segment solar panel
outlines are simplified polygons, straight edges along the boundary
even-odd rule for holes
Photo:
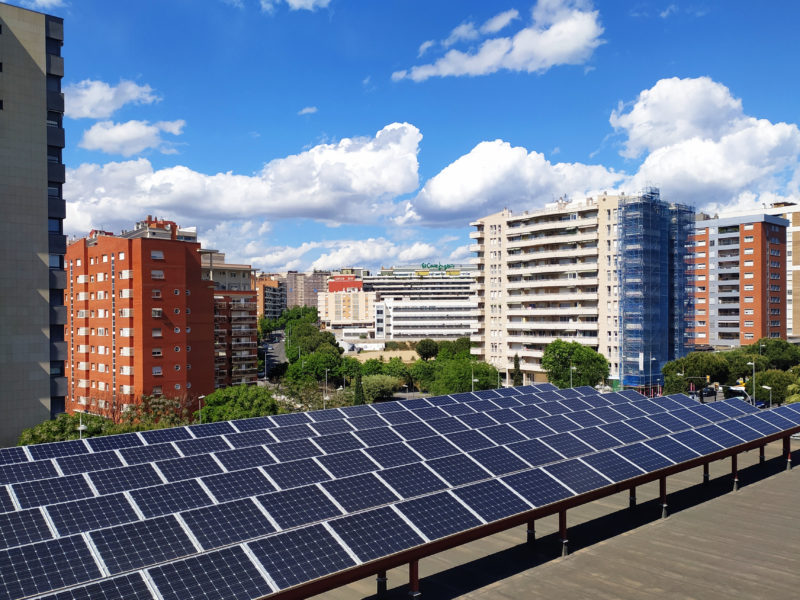
[[[742,439],[721,428],[716,425],[709,425],[697,429],[697,432],[726,448],[733,447],[742,443]]]
[[[552,416],[542,417],[539,422],[559,433],[565,432],[581,428],[578,424],[563,415],[554,415]]]
[[[142,446],[144,441],[135,433],[125,433],[116,435],[88,438],[86,442],[95,452],[132,447]]]
[[[313,415],[311,417],[314,423],[325,422],[339,420],[344,419],[346,415],[337,408],[328,409],[313,411]]]
[[[519,456],[531,465],[537,466],[563,459],[563,457],[554,450],[537,439],[508,444],[507,448]]]
[[[38,460],[72,455],[89,453],[89,450],[83,440],[73,440],[61,442],[39,444],[27,446],[34,460]]]
[[[27,462],[28,458],[22,447],[9,447],[7,448],[0,448],[0,465],[22,462]]]
[[[180,456],[175,446],[169,443],[155,445],[136,447],[131,447],[120,450],[120,453],[127,464],[131,465],[172,458],[176,458]]]
[[[0,487],[0,512],[4,512],[14,510],[14,505],[12,501],[7,488],[5,487]]]
[[[43,600],[152,600],[153,597],[147,585],[139,573],[132,574],[103,580],[98,582],[64,591],[41,598]]]
[[[278,523],[280,527],[286,529],[315,522],[343,514],[340,510],[320,488],[315,485],[311,485],[264,495],[258,497],[259,502],[263,505],[273,519]]]
[[[160,485],[134,490],[129,493],[143,514],[149,518],[212,504],[211,500],[196,480],[188,480],[174,483]]]
[[[402,442],[404,440],[399,436],[389,427],[380,427],[382,428],[370,429],[356,432],[354,435],[360,439],[368,446],[374,446],[392,443]]]
[[[341,452],[363,448],[364,444],[360,440],[350,433],[341,433],[343,434],[328,435],[315,438],[315,443],[326,452],[330,453],[337,452]]]
[[[646,472],[649,473],[674,464],[672,461],[646,446],[642,443],[637,443],[630,445],[617,448],[613,451],[625,458]]]
[[[321,524],[306,528],[279,533],[256,541],[248,542],[247,546],[262,565],[280,590],[356,565],[355,562],[331,534]]]
[[[323,456],[318,459],[319,463],[321,464],[336,477],[345,477],[377,470],[378,466],[361,451],[356,450]]]
[[[243,448],[215,453],[216,459],[220,461],[227,470],[230,471],[272,464],[276,461],[263,447],[257,446]]]
[[[492,400],[496,405],[502,408],[515,408],[523,406],[523,404],[514,398],[510,397],[500,397]]]
[[[589,413],[601,419],[606,423],[610,423],[624,420],[626,418],[623,415],[610,406],[603,406],[591,410]]]
[[[312,437],[315,431],[307,424],[301,424],[299,425],[292,425],[284,427],[276,427],[268,431],[279,441],[287,441],[297,439]],[[245,439],[238,436],[245,434],[240,434],[236,436],[227,436],[234,446],[238,446],[237,442],[231,439],[235,437],[240,440],[240,445]],[[270,443],[267,440],[269,433],[264,430],[262,440],[256,444]],[[246,445],[256,445],[254,442]],[[257,432],[251,432],[252,435]]]
[[[260,429],[247,431],[235,434],[227,434],[224,438],[235,448],[239,448],[251,446],[259,446],[273,443],[277,440],[266,430]],[[305,435],[298,432],[298,436],[292,437],[295,427],[280,428],[283,432],[282,437],[278,437],[278,441],[284,441],[306,437],[311,437],[312,431],[305,425],[295,426],[304,429],[307,434]]]
[[[428,461],[427,465],[452,486],[457,486],[489,478],[490,474],[465,455],[457,455],[439,458]]]
[[[330,521],[330,527],[338,534],[361,561],[366,562],[382,556],[395,553],[425,542],[408,524],[389,507],[383,507],[343,517]]]
[[[476,414],[475,409],[468,404],[460,403],[461,404],[456,404],[441,406],[442,410],[449,415],[454,416],[459,416],[471,414]]]
[[[457,500],[447,492],[443,492],[422,498],[406,501],[396,506],[429,540],[437,539],[475,527],[483,523],[477,518]]]
[[[493,442],[476,430],[468,430],[470,431],[459,432],[451,434],[445,436],[450,442],[465,452],[495,446]]]
[[[312,459],[302,459],[304,460],[293,461],[285,463],[278,463],[263,467],[269,476],[278,484],[281,489],[287,489],[327,480],[331,477]]]
[[[385,418],[387,414],[398,413],[408,413],[408,408],[404,401],[399,401],[395,402],[384,402],[370,405],[373,410]]]
[[[701,455],[710,454],[720,450],[722,446],[712,441],[693,430],[687,430],[672,435],[671,437]]]
[[[536,405],[544,411],[549,415],[557,415],[572,412],[570,408],[558,401],[550,401],[548,402],[544,402]]]
[[[274,486],[267,480],[258,468],[252,468],[202,478],[203,483],[211,492],[216,499],[221,502],[262,494],[275,490]]]
[[[54,538],[40,510],[36,509],[31,510],[19,511],[0,514],[0,549],[4,549]]]
[[[507,449],[503,447],[493,447],[469,453],[475,461],[481,466],[496,476],[503,475],[516,471],[528,468],[527,464],[518,458]]]
[[[401,435],[406,440],[416,439],[436,435],[436,431],[421,422],[415,422],[417,423],[412,423],[397,425],[393,426],[393,430]]]
[[[530,510],[531,506],[510,490],[498,480],[489,480],[452,490],[454,494],[462,500],[485,520],[490,522]]]
[[[741,439],[747,441],[753,441],[762,437],[760,433],[736,420],[729,421],[721,422],[717,426]]]
[[[458,432],[459,431],[465,431],[470,428],[456,417],[447,417],[428,421],[427,424],[437,432],[442,434]]]
[[[47,478],[56,477],[58,473],[50,460],[43,460],[41,461],[9,464],[0,466],[0,483],[4,484],[28,481]]]
[[[546,444],[561,454],[566,457],[573,457],[592,452],[592,448],[569,433],[557,434],[549,436],[543,437],[540,441]]]
[[[264,416],[262,417],[258,417],[231,421],[231,423],[239,432],[267,429],[277,427],[269,416]]]
[[[323,454],[322,450],[316,445],[308,439],[299,439],[290,441],[271,444],[267,446],[268,451],[277,458],[279,462],[284,462],[317,456]]]
[[[430,420],[444,418],[449,416],[447,412],[438,407],[428,406],[430,407],[421,408],[413,411],[413,414],[423,421],[428,421]]]
[[[151,464],[142,464],[128,467],[124,467],[91,473],[89,476],[94,486],[100,494],[108,494],[164,483]]]
[[[683,408],[669,413],[675,418],[677,418],[686,423],[692,427],[702,426],[711,422],[706,418],[686,408]]]
[[[658,414],[652,415],[649,418],[657,424],[672,432],[682,431],[687,429],[687,424],[679,419],[667,413],[662,413]]]
[[[77,455],[62,457],[55,460],[64,474],[71,474],[92,471],[107,469],[122,466],[123,464],[114,452],[97,452],[99,453]]]
[[[518,431],[528,438],[533,439],[552,434],[557,431],[542,423],[540,419],[532,419],[530,420],[516,422],[510,425],[513,429]]]
[[[485,399],[481,399],[473,402],[469,402],[468,406],[475,411],[482,412],[500,409],[499,405],[489,400]]]
[[[698,456],[698,453],[669,437],[661,437],[643,442],[648,446],[676,463],[687,461]]]
[[[350,420],[350,424],[357,429],[361,430],[385,427],[388,425],[387,421],[377,415],[372,416],[367,416],[351,418]]]
[[[186,456],[207,453],[217,451],[231,450],[231,446],[227,444],[223,437],[208,437],[196,439],[179,441],[175,443],[182,454]]]
[[[265,516],[262,511],[252,499],[248,498],[183,512],[180,516],[189,527],[193,535],[205,550],[210,550],[272,533],[276,529]]]
[[[403,411],[384,413],[381,414],[382,418],[392,425],[396,425],[406,423],[412,423],[420,421],[418,417],[410,411]]]
[[[397,496],[382,482],[371,473],[367,473],[350,477],[324,482],[321,486],[349,513],[389,503],[397,500]]]
[[[640,417],[648,414],[643,410],[632,404],[628,403],[624,403],[622,404],[616,404],[613,409],[629,419],[636,417]]]
[[[448,486],[421,463],[415,463],[381,471],[377,473],[379,477],[393,488],[403,498],[411,498],[444,489]]]
[[[50,505],[46,509],[50,519],[60,535],[65,536],[134,521],[139,518],[133,508],[123,494],[113,494],[69,502],[63,502]]]
[[[503,445],[517,441],[521,441],[527,438],[507,424],[503,424],[494,426],[483,428],[481,432],[495,443]]]
[[[542,468],[545,471],[574,492],[578,494],[584,493],[588,491],[598,489],[610,484],[610,480],[577,459],[552,464]]]
[[[202,424],[197,424],[189,426],[189,429],[194,436],[198,438],[217,436],[230,433],[237,433],[236,429],[228,422],[224,421],[222,422],[218,422]]]
[[[209,454],[204,455],[198,455],[158,462],[156,464],[160,472],[165,476],[168,481],[178,481],[223,472],[221,467],[213,459]]]
[[[256,598],[272,593],[271,588],[241,547],[237,546],[214,552],[196,556],[147,570],[163,600],[182,600],[191,599],[237,600],[241,598]]]
[[[644,471],[610,450],[586,456],[579,459],[601,473],[613,482],[619,482],[642,474]]]
[[[192,439],[186,428],[182,427],[177,428],[161,429],[140,432],[140,435],[145,439],[148,444],[153,444],[188,439]]]
[[[501,478],[505,483],[529,502],[536,507],[544,506],[571,496],[574,494],[541,469],[533,469]]]
[[[443,456],[447,456],[459,453],[459,449],[442,437],[430,437],[407,441],[407,445],[426,459],[438,458]]]
[[[282,427],[312,422],[312,419],[305,413],[299,412],[301,413],[292,413],[273,415],[272,420],[277,426]]]
[[[618,440],[597,427],[592,427],[572,432],[573,435],[596,450],[604,450],[621,444]]]
[[[387,468],[421,461],[420,457],[402,443],[400,443],[373,447],[363,450],[383,468]]]
[[[13,484],[14,492],[22,508],[29,508],[64,501],[95,496],[82,475],[72,475],[70,476]]]
[[[458,416],[458,419],[469,427],[476,429],[497,425],[497,421],[485,414],[479,413],[475,413],[471,414],[467,414]]]
[[[327,435],[352,431],[355,430],[346,419],[340,419],[338,420],[316,422],[311,425],[311,428],[320,435]]]
[[[376,415],[376,411],[369,405],[358,405],[354,406],[349,406],[338,409],[350,419],[357,417],[370,416]],[[424,400],[419,406],[427,406],[428,404]]]

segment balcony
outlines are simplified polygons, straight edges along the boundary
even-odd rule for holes
[[[63,183],[65,182],[65,166],[60,163],[47,162],[47,171],[48,181],[52,182]]]
[[[552,230],[558,230],[580,228],[578,229],[596,227],[598,223],[597,216],[574,219],[543,220],[521,225],[507,230],[507,235],[518,235],[524,233],[536,232]]]
[[[532,279],[511,281],[507,281],[506,285],[506,289],[550,288],[569,288],[590,286],[595,287],[598,285],[598,279],[595,277],[586,277],[584,278],[570,278],[548,279]]]
[[[50,360],[53,361],[67,360],[69,356],[68,351],[68,347],[67,342],[63,341],[51,341],[50,346]]]

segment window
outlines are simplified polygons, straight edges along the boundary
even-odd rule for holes
[[[747,315],[754,315],[754,309],[750,308],[746,309],[744,309],[744,314]]]
[[[180,327],[175,327],[174,329],[174,333],[176,333],[176,334],[181,332]]]
[[[160,396],[162,393],[162,386],[154,386],[152,389],[152,395],[156,396]]]
[[[108,261],[108,256],[109,255],[105,254],[103,255],[102,256],[102,262],[107,263]]]
[[[186,333],[191,333],[191,327],[188,327],[187,325],[186,329]]]
[[[180,309],[178,308],[174,308],[174,314],[180,314]]]
[[[754,291],[754,285],[752,284],[746,284],[744,287],[744,291]]]
[[[755,229],[753,224],[745,224],[744,226],[744,230],[748,230],[747,231]]]
[[[120,252],[119,255],[119,260],[124,260],[125,258],[125,254],[124,252]]]
[[[155,376],[162,376],[162,367],[160,366],[155,366],[153,367],[152,368],[152,375]]]
[[[746,243],[750,243],[754,241],[754,236],[750,235],[751,236],[745,236],[744,241]]]
[[[744,266],[747,267],[753,267],[754,265],[754,261],[752,260],[748,260],[744,261]]]
[[[753,297],[745,297],[744,300],[745,303],[753,303],[754,299]]]
[[[186,349],[187,352],[190,352],[191,350],[191,346],[187,346]]]
[[[164,271],[162,270],[151,270],[151,278],[155,280],[163,280],[164,278]]]
[[[180,371],[181,370],[181,366],[179,364],[175,364],[174,366],[174,370],[176,371]]]
[[[173,290],[174,295],[178,295],[180,294],[180,290],[176,288],[176,289]]]
[[[159,299],[162,297],[160,289],[153,289],[151,294],[151,298],[155,299]]]
[[[188,314],[186,315],[191,314],[191,310],[190,308],[186,308],[185,313]]]
[[[150,258],[153,260],[164,260],[164,255],[162,250],[151,250],[150,253]]]
[[[181,385],[179,384],[175,384],[174,387],[175,390],[179,390],[181,389]]]
[[[754,333],[745,333],[744,336],[744,338],[749,340],[750,339],[754,339]]]
[[[753,327],[754,325],[754,321],[744,321],[744,327]]]
[[[155,338],[161,338],[162,336],[162,329],[160,328],[153,328],[152,331],[152,337]]]
[[[163,310],[160,308],[155,308],[151,309],[151,316],[154,318],[161,318],[163,315]]]
[[[752,248],[748,248],[744,249],[744,254],[746,255],[750,255],[754,254],[754,249]]]
[[[750,272],[746,272],[745,274],[744,272],[744,279],[753,279],[754,277],[754,273]]]
[[[174,351],[176,352],[180,352],[181,348],[180,346],[174,346]]]
[[[161,357],[162,355],[162,349],[160,348],[153,348],[152,351],[152,356],[155,357]]]
[[[191,382],[187,382],[186,384],[186,388],[189,389],[193,386],[192,385]]]

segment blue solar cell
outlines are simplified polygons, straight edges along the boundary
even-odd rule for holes
[[[526,394],[522,395],[518,395],[514,396],[517,401],[524,405],[532,405],[540,403],[541,401],[537,395],[533,394]]]
[[[9,493],[7,487],[3,486],[4,487],[0,487],[0,512],[6,512],[14,510],[14,505],[12,501]]]
[[[533,466],[541,465],[560,460],[564,457],[537,439],[514,443],[510,444],[506,447]]]
[[[580,392],[572,388],[566,388],[558,391],[559,394],[564,398],[575,398],[584,395]]]
[[[475,461],[494,475],[498,476],[521,470],[528,468],[528,465],[504,447],[493,447],[471,452],[469,453]]]
[[[41,600],[134,600],[152,600],[153,596],[139,572],[134,574],[102,580],[98,582],[71,589],[41,598]]]
[[[315,522],[342,514],[339,508],[315,485],[311,485],[273,493],[257,497],[258,501],[263,505],[270,515],[282,528],[286,529]]]
[[[181,453],[186,456],[199,454],[203,454],[216,451],[221,451],[230,450],[230,445],[226,443],[224,439],[219,437],[209,437],[175,442]]]
[[[253,430],[235,434],[229,434],[225,436],[228,442],[235,448],[239,448],[253,446],[259,446],[274,443],[276,438],[271,435],[267,430]],[[295,428],[288,427],[286,428],[281,428],[283,431]],[[311,437],[311,432],[309,435],[299,436],[297,437]],[[296,438],[286,437],[286,440]],[[308,427],[304,425],[300,427]],[[273,428],[277,430],[279,428]]]
[[[715,422],[728,418],[717,411],[713,410],[709,405],[703,404],[698,404],[688,409],[698,415],[703,417],[712,422]],[[678,418],[683,418],[679,416]]]
[[[697,429],[697,432],[726,448],[730,448],[744,443],[744,440],[715,425],[708,425]]]
[[[400,434],[406,440],[416,439],[436,435],[436,431],[421,422],[416,423],[410,423],[393,426],[393,430]]]
[[[587,410],[582,411],[577,411],[569,414],[569,419],[575,422],[582,427],[585,428],[601,425],[604,421],[592,414]]]
[[[760,415],[754,414],[739,418],[738,421],[754,429],[763,435],[768,435],[781,430],[779,427],[775,426],[760,418]]]
[[[354,566],[355,562],[328,531],[320,525],[281,533],[247,543],[247,545],[280,589],[287,588],[338,571]]]
[[[458,432],[451,434],[445,436],[448,440],[459,448],[464,451],[471,451],[496,446],[493,442],[476,430],[469,430],[471,431]]]
[[[645,397],[637,394],[637,398],[630,398],[623,394],[615,392],[602,394],[602,398],[608,401],[612,405],[622,404],[631,402],[632,400],[641,399]]]
[[[753,441],[762,437],[760,433],[736,420],[720,422],[717,426],[740,438],[746,441]]]
[[[571,411],[580,411],[589,409],[594,407],[591,404],[586,402],[580,398],[577,397],[573,398],[568,398],[558,402],[562,405],[566,407]]]
[[[712,441],[693,430],[682,431],[669,436],[690,448],[701,455],[706,455],[711,454],[722,449],[722,446]]]
[[[791,405],[771,409],[773,413],[785,419],[790,421],[796,425],[800,424],[800,414],[794,411],[790,407]]]
[[[120,453],[129,465],[179,457],[180,455],[175,447],[170,443],[152,445],[121,449]]]
[[[609,406],[592,409],[589,413],[603,420],[604,422],[609,423],[625,420],[625,417],[610,406]]]
[[[212,501],[195,479],[168,484],[153,486],[131,491],[130,495],[142,512],[148,518],[172,513],[184,510],[210,505]]]
[[[570,412],[572,412],[570,408],[558,401],[548,401],[536,405],[549,415],[558,415]]]
[[[627,459],[646,472],[650,473],[673,464],[673,462],[640,443],[636,443],[631,445],[618,448],[613,451]]]
[[[72,441],[57,442],[32,445],[28,446],[29,451],[34,460],[38,460],[80,454],[85,454],[90,451],[83,440],[70,440]]]
[[[0,549],[29,544],[53,538],[42,514],[38,509],[31,509],[0,514]]]
[[[686,423],[668,413],[661,413],[648,416],[650,419],[657,424],[665,428],[671,432],[676,432],[686,430],[688,427]]]
[[[431,460],[427,462],[427,465],[448,482],[452,486],[457,486],[489,478],[490,474],[465,455],[461,454]]]
[[[756,415],[761,419],[777,427],[782,430],[788,430],[795,426],[794,423],[776,413],[774,409],[770,410],[763,410]]]
[[[526,437],[507,424],[493,426],[484,428],[480,431],[494,442],[497,444],[503,445],[518,441],[526,440]]]
[[[640,393],[633,390],[627,389],[617,393],[622,396],[628,400],[636,400],[643,399],[646,397]]]
[[[187,429],[182,427],[177,428],[159,429],[140,432],[140,435],[145,439],[148,444],[154,444],[187,439],[192,439]]]
[[[475,414],[476,412],[469,404],[463,403],[457,403],[451,405],[441,406],[441,409],[449,415],[454,416],[458,416],[470,414]]]
[[[277,443],[266,446],[267,450],[271,453],[281,462],[286,462],[321,455],[322,451],[313,443],[308,439],[299,439],[290,441]]]
[[[210,455],[197,455],[187,457],[163,461],[159,461],[156,465],[161,472],[169,482],[193,478],[224,472],[219,465]]]
[[[28,462],[28,458],[22,447],[9,447],[7,448],[0,448],[0,465],[24,462]]]
[[[592,427],[572,432],[573,435],[596,450],[603,450],[620,445],[619,441],[602,430],[597,427]],[[547,442],[547,437],[543,441]]]
[[[445,395],[446,396],[433,396],[426,399],[433,405],[438,406],[451,405],[457,402],[449,396]]]
[[[459,431],[464,431],[469,429],[466,425],[455,417],[446,417],[448,418],[437,419],[427,422],[427,424],[441,434],[452,433]]]
[[[18,547],[0,552],[0,598],[20,598],[48,592],[64,587],[90,581],[102,576],[89,550],[81,536],[72,536],[53,540],[45,541],[30,545]]]
[[[624,404],[620,404],[614,405],[614,410],[618,412],[627,418],[632,419],[636,417],[641,417],[646,415],[647,413],[643,410],[630,403],[626,403]]]
[[[363,430],[376,428],[380,428],[388,426],[387,422],[377,415],[370,416],[356,417],[349,420],[350,424],[358,430]]]
[[[271,417],[273,422],[279,427],[283,427],[313,422],[307,413],[299,412],[297,413],[290,413],[274,415]]]
[[[539,440],[551,447],[564,456],[569,458],[592,452],[592,448],[569,433],[563,433],[544,437]]]
[[[136,465],[103,471],[93,472],[89,476],[93,484],[100,494],[109,494],[164,483],[150,463],[144,464]]]
[[[494,390],[499,396],[506,397],[515,396],[519,395],[517,389],[509,387],[510,388],[498,388]]]
[[[424,421],[448,417],[448,413],[437,407],[429,406],[427,407],[418,409],[413,411],[414,415],[420,419]]]
[[[456,489],[452,492],[457,496],[488,522],[494,521],[530,510],[531,506],[511,491],[498,480],[489,480]]]
[[[347,419],[341,419],[337,420],[325,421],[311,424],[312,429],[319,435],[328,435],[353,431],[354,428],[351,426]]]
[[[312,459],[301,460],[275,464],[264,467],[269,476],[278,484],[281,489],[288,489],[294,487],[298,487],[312,483],[316,483],[330,479],[323,469]]]
[[[363,443],[351,433],[338,434],[318,437],[314,439],[314,443],[321,447],[325,452],[329,453],[342,452],[361,448],[365,447]]]
[[[652,438],[668,434],[670,432],[668,429],[657,424],[652,420],[647,417],[638,417],[627,420],[625,423],[630,426],[646,435],[648,438]]]
[[[512,409],[509,408],[494,410],[484,413],[499,423],[512,423],[524,420],[524,418]]]
[[[482,399],[491,399],[501,397],[495,390],[488,389],[490,390],[484,390],[474,391],[474,395]]]
[[[681,408],[670,413],[673,417],[677,418],[691,426],[694,427],[705,425],[709,423],[709,420],[686,408]]]
[[[169,560],[197,552],[190,540],[177,520],[171,515],[154,519],[121,525],[89,533],[94,544],[111,574],[116,574]],[[94,563],[90,557],[89,562]]]
[[[310,414],[310,416],[315,423],[332,421],[344,419],[346,415],[336,408],[331,409],[317,410]]]
[[[463,393],[450,394],[450,397],[459,402],[469,402],[474,401],[480,399],[471,392],[465,392]]]
[[[536,418],[548,416],[548,414],[536,405],[528,405],[515,408],[514,407],[514,411],[520,415],[526,420]]]
[[[665,413],[668,409],[662,406],[655,401],[647,399],[632,402],[631,405],[643,411],[649,415]]]
[[[589,396],[584,396],[580,399],[594,408],[606,407],[611,405],[611,402],[599,395],[587,395]]]
[[[647,438],[645,435],[622,422],[608,423],[610,424],[599,425],[598,428],[626,444],[636,442]]]
[[[343,452],[319,457],[318,461],[337,478],[375,471],[380,468],[362,452],[358,450]]]
[[[514,398],[508,397],[502,397],[491,400],[501,408],[515,408],[524,406],[523,404]]]
[[[163,600],[184,600],[188,598],[213,597],[217,600],[237,600],[241,598],[255,598],[269,595],[272,590],[241,547],[233,547],[210,553],[192,557],[150,569],[149,574],[158,589]]]
[[[421,461],[420,457],[402,443],[398,443],[368,448],[363,451],[376,461],[384,468],[388,468]]]
[[[399,493],[402,498],[410,498],[445,489],[448,486],[421,463],[416,463],[379,471],[378,476]]]
[[[723,401],[724,403],[736,408],[745,414],[756,413],[760,410],[748,402],[747,402],[741,398],[730,398]]]
[[[697,401],[684,394],[673,394],[666,396],[668,398],[680,404],[685,407],[692,407],[697,405],[698,403]]]
[[[397,425],[407,423],[414,423],[419,422],[419,418],[410,411],[402,410],[402,411],[387,413],[383,413],[382,416],[386,421],[392,425]]]
[[[568,418],[568,416],[562,415],[552,415],[554,416],[543,417],[538,421],[544,424],[548,427],[560,433],[581,428],[578,424]]]
[[[578,386],[573,389],[581,394],[581,396],[592,395],[596,395],[597,391],[590,386]]]
[[[251,499],[243,499],[184,512],[180,514],[204,549],[208,550],[254,538],[274,532],[275,528]]]
[[[611,451],[606,451],[582,457],[580,460],[589,465],[613,481],[618,482],[626,480],[642,474],[644,471],[624,459]]]
[[[46,509],[59,534],[65,536],[129,522],[137,521],[138,517],[133,508],[123,494],[112,494],[70,502],[49,505]]]
[[[477,429],[497,425],[496,421],[486,414],[480,413],[476,413],[472,414],[467,414],[456,417],[470,428]]]
[[[431,540],[442,538],[483,524],[457,500],[447,492],[443,492],[421,498],[400,503],[396,506],[411,522]]]
[[[360,439],[368,446],[375,446],[393,443],[398,443],[404,440],[389,427],[380,427],[382,428],[370,429],[356,432],[354,435]]]
[[[242,469],[273,464],[276,460],[262,447],[255,446],[215,453],[215,457],[223,464],[228,471],[232,471]]]
[[[349,513],[394,502],[399,498],[381,481],[371,473],[354,476],[321,483],[323,488]]]
[[[127,433],[123,434],[96,437],[85,440],[95,452],[139,446],[143,445],[142,439],[134,433]]]
[[[644,443],[649,447],[665,456],[676,463],[687,461],[697,457],[698,453],[691,449],[668,437],[661,437],[654,439],[645,441]]]
[[[393,401],[387,402],[374,403],[370,405],[373,410],[379,414],[384,415],[395,413],[407,413],[408,411],[403,402],[398,402]]]
[[[554,390],[537,390],[533,393],[536,393],[542,401],[547,402],[556,401],[563,398],[559,393]]]
[[[50,460],[43,460],[33,462],[8,464],[0,466],[0,483],[4,484],[56,477],[58,473]]]
[[[358,405],[345,407],[338,409],[342,412],[349,418],[361,417],[368,416],[376,416],[377,414],[375,410],[369,405]]]
[[[745,414],[744,412],[740,410],[736,407],[724,401],[719,402],[715,402],[707,404],[711,409],[716,411],[727,417],[734,418]]]
[[[83,498],[88,498],[94,496],[90,487],[81,475],[68,476],[13,484],[14,492],[22,508],[30,508],[54,503]]]
[[[675,401],[670,398],[666,397],[656,397],[651,401],[655,404],[666,411],[672,412],[679,409],[683,408],[683,404]],[[644,401],[638,401],[637,404]]]
[[[442,437],[437,436],[412,440],[407,441],[407,445],[426,459],[431,459],[460,453],[459,449]]]
[[[274,487],[263,475],[257,467],[223,474],[204,477],[202,481],[218,501],[223,502],[262,494],[275,491]]]
[[[545,425],[538,419],[532,419],[530,420],[516,422],[510,425],[512,427],[527,437],[533,439],[549,435],[555,432],[555,430]]]
[[[404,400],[400,402],[404,408],[408,410],[417,410],[425,408],[432,406],[430,402],[426,399],[422,398],[413,398],[411,399]]]
[[[297,439],[313,437],[315,434],[314,430],[307,424],[301,424],[282,427],[277,427],[269,430],[278,441],[288,441]],[[246,434],[239,434],[236,436],[227,436],[230,441],[232,437],[238,437]],[[265,434],[265,441],[259,442],[257,444],[267,443]],[[258,445],[256,444],[245,444],[248,445]],[[236,442],[233,442],[235,446],[237,446]]]
[[[228,422],[222,421],[224,422],[218,422],[201,424],[197,424],[189,426],[189,429],[194,436],[198,438],[217,436],[229,433],[236,433],[236,431],[232,425]]]
[[[269,416],[264,416],[262,417],[257,417],[230,421],[231,423],[237,430],[241,432],[272,428],[277,427]]]
[[[473,401],[468,403],[469,407],[478,412],[484,412],[498,409],[501,407],[490,400],[484,399]]]
[[[501,478],[506,484],[536,507],[544,506],[571,496],[573,493],[541,469],[532,469]]]
[[[361,561],[365,562],[422,544],[424,540],[417,534],[389,507],[383,507],[364,512],[347,516],[331,521],[330,525]]]
[[[576,459],[554,464],[542,468],[563,484],[578,494],[602,488],[612,483],[609,479],[600,474],[585,464]]]

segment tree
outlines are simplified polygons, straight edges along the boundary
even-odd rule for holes
[[[693,352],[683,357],[667,362],[662,368],[662,372],[665,378],[664,394],[683,393],[690,391],[690,385],[697,389],[705,387],[707,375],[710,382],[729,383],[731,372],[730,363],[724,355],[728,353],[700,352]]]
[[[427,361],[419,358],[410,368],[410,374],[417,388],[421,391],[430,391],[432,385],[435,379],[435,361]]]
[[[428,360],[437,356],[439,350],[439,346],[433,339],[426,338],[419,341],[416,347],[416,351],[422,360]]]
[[[256,386],[240,385],[219,389],[205,397],[201,412],[204,423],[278,414],[281,410],[271,391],[266,388]]]
[[[446,340],[438,342],[438,351],[435,358],[441,358],[447,360],[459,358],[466,359],[470,359],[470,340],[466,336],[453,341]]]
[[[381,374],[379,375],[370,375],[363,377],[363,394],[366,401],[370,403],[390,400],[400,384],[399,380],[386,375]]]
[[[361,362],[352,357],[342,357],[341,361],[337,370],[336,375],[344,380],[348,380],[352,383],[357,375],[361,373]]]
[[[589,347],[576,342],[568,342],[557,339],[545,347],[541,363],[547,374],[549,381],[560,388],[570,387],[570,380],[573,386],[593,386],[605,380],[609,373],[609,364],[605,357]]]
[[[361,372],[357,372],[355,380],[355,389],[353,405],[361,405],[365,404],[365,397],[364,392]]]
[[[757,372],[756,377],[756,401],[768,403],[770,398],[770,390],[766,390],[761,386],[767,386],[771,388],[771,395],[773,404],[780,404],[784,403],[789,395],[788,388],[795,383],[796,379],[788,372],[776,369],[771,369],[761,372]],[[746,386],[746,391],[752,395],[752,382]]]
[[[363,375],[375,375],[383,373],[384,363],[382,355],[379,359],[369,359],[362,364],[361,370]]]
[[[92,437],[117,433],[117,427],[110,419],[90,414],[74,414],[61,413],[56,418],[23,430],[18,441],[18,445],[25,445],[70,440],[80,438],[78,428],[81,422],[88,428],[83,432],[82,437]]]
[[[753,365],[747,363],[755,363],[755,368],[756,372],[766,371],[769,367],[770,361],[768,357],[749,352],[744,348],[737,348],[737,349],[720,353],[718,354],[727,361],[728,367],[728,375],[727,380],[720,379],[716,380],[712,377],[712,381],[724,381],[728,385],[736,385],[739,379],[746,379],[753,375]]]
[[[401,358],[397,357],[393,357],[388,362],[383,365],[382,373],[400,380],[402,384],[409,385],[411,384],[411,378],[409,369],[403,362]]]
[[[523,385],[523,374],[520,367],[520,362],[519,355],[515,353],[514,358],[514,365],[512,373],[512,380],[513,386],[517,387]]]
[[[755,343],[741,348],[745,353],[768,357],[768,369],[776,369],[785,371],[796,365],[800,364],[800,348],[780,338],[762,338]]]
[[[492,389],[497,386],[498,372],[494,367],[486,363],[463,359],[447,360],[441,360],[437,357],[435,362],[434,379],[430,386],[430,392],[436,395],[464,392],[473,390]],[[472,379],[478,380],[473,383]]]

